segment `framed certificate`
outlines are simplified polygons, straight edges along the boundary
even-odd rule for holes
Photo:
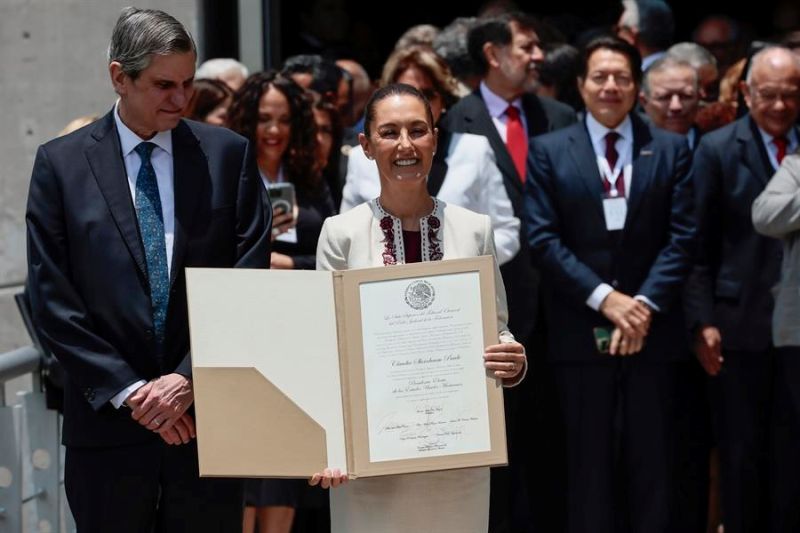
[[[326,467],[340,468],[357,477],[506,464],[506,446],[501,383],[483,369],[484,346],[498,342],[493,257],[482,257],[336,272],[322,272],[189,269],[187,275],[195,395],[201,475],[265,477],[305,477]]]

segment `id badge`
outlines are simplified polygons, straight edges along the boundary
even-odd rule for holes
[[[606,225],[606,229],[609,231],[614,231],[623,230],[627,213],[627,200],[623,197],[603,197],[603,207]]]

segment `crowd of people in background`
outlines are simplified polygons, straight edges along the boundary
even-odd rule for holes
[[[425,24],[407,30],[374,79],[355,60],[332,53],[291,56],[277,69],[253,73],[234,59],[212,59],[199,66],[185,118],[231,129],[250,141],[264,188],[271,193],[290,183],[295,193],[293,208],[274,207],[271,269],[314,269],[318,237],[325,220],[379,195],[378,169],[359,144],[365,103],[374,90],[396,82],[411,85],[429,100],[439,142],[427,185],[432,196],[489,216],[509,305],[509,327],[527,350],[529,370],[524,383],[505,392],[510,466],[492,470],[490,532],[718,532],[800,532],[800,283],[796,240],[800,226],[800,129],[800,30],[770,41],[744,42],[738,22],[722,15],[711,15],[696,28],[689,42],[675,42],[673,13],[663,0],[623,0],[618,24],[575,35],[517,10],[456,19],[444,29]],[[251,480],[246,491],[245,533],[327,530],[327,494],[301,480]],[[628,200],[620,223],[613,222],[620,198]]]

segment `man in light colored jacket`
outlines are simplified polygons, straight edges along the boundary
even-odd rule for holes
[[[800,507],[800,459],[796,452],[800,445],[800,389],[797,385],[800,381],[800,153],[786,157],[766,188],[753,203],[752,216],[754,227],[759,233],[782,240],[784,249],[780,281],[774,290],[775,304],[772,322],[773,342],[776,348],[772,420],[771,470],[773,474],[779,471],[792,473],[784,476],[772,475],[773,485],[771,500],[774,531],[793,531],[800,528],[800,515],[797,511]]]

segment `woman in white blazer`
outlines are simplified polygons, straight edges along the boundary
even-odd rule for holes
[[[439,128],[438,153],[435,157],[429,177],[428,190],[439,199],[451,205],[455,205],[490,216],[496,249],[497,262],[502,266],[519,252],[520,220],[515,216],[491,147],[487,139],[479,135],[444,131]],[[385,63],[380,84],[407,83],[422,92],[431,103],[434,124],[438,124],[443,112],[457,101],[457,86],[445,62],[427,47],[412,46],[394,52]],[[343,213],[379,195],[380,189],[378,170],[373,162],[369,161],[360,147],[354,147],[350,152],[340,211]]]
[[[421,93],[407,84],[387,85],[375,93],[367,105],[365,131],[359,138],[365,154],[375,161],[379,170],[381,187],[379,196],[343,214],[327,219],[323,227],[317,251],[317,269],[339,270],[495,254],[489,217],[443,202],[428,195],[426,181],[436,147],[436,136],[430,106]],[[358,479],[331,492],[331,520],[333,533],[405,533],[409,531],[435,531],[439,533],[486,533],[488,526],[489,496],[489,468],[471,468],[458,470]],[[506,326],[507,311],[501,276],[496,272],[498,303],[498,344],[486,347],[483,364],[508,386],[518,383],[523,377],[526,364],[523,346],[516,342]],[[323,487],[340,485],[347,477],[339,471],[326,471],[312,477],[311,484],[321,483]]]

